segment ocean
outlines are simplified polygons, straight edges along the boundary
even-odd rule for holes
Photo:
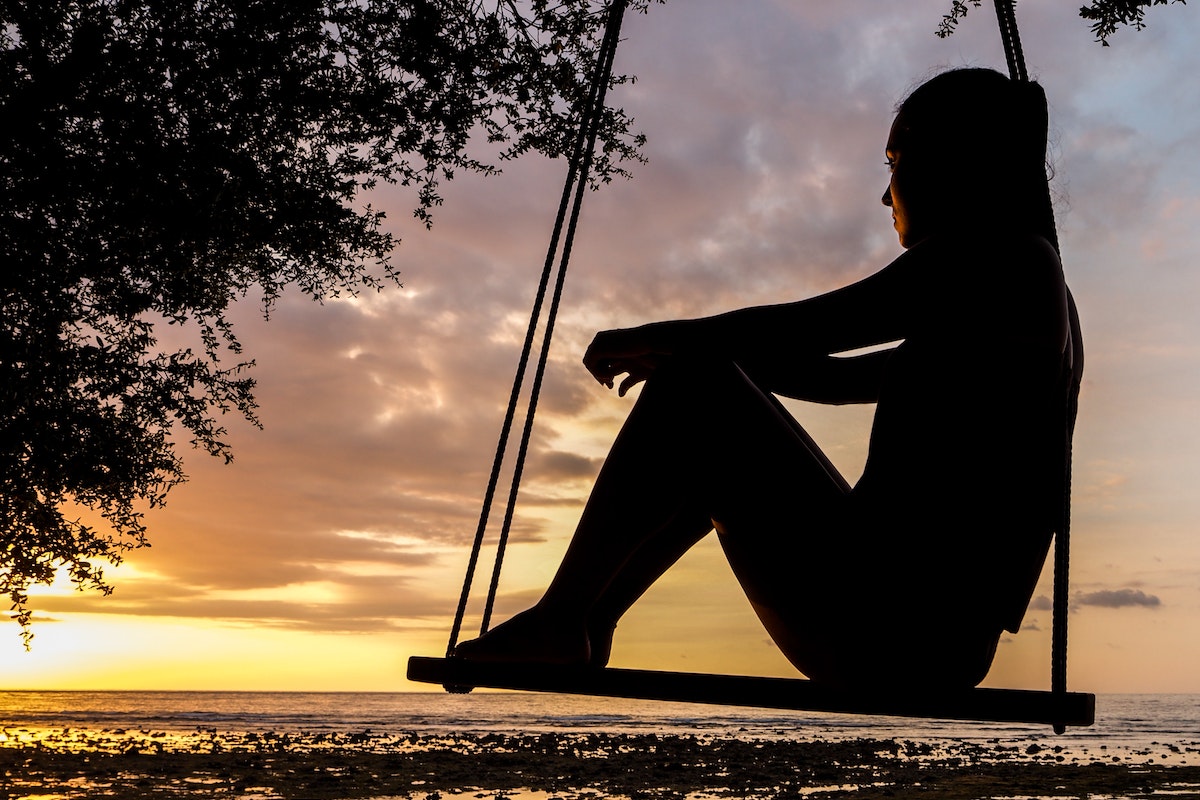
[[[870,797],[934,785],[946,800],[1081,797],[1095,800],[1200,799],[1200,695],[1098,695],[1096,725],[1055,735],[1048,726],[855,716],[573,696],[491,692],[456,695],[436,693],[169,692],[0,691],[0,798],[71,800],[76,797],[235,798],[242,800],[436,800],[447,794],[515,800],[631,800],[644,797],[708,800],[713,798]]]
[[[1071,729],[1056,737],[1048,726],[1002,723],[983,723],[827,714],[706,705],[530,693],[478,692],[463,696],[438,693],[47,691],[0,691],[0,735],[12,738],[21,730],[71,729],[160,731],[169,734],[193,733],[198,729],[214,729],[224,733],[393,733],[444,734],[597,732],[696,735],[750,739],[903,738],[913,740],[1044,740],[1058,745],[1142,749],[1164,742],[1200,745],[1200,695],[1139,694],[1099,695],[1095,726]]]

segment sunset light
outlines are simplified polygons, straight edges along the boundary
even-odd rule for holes
[[[532,156],[504,163],[495,177],[461,175],[440,187],[445,199],[429,232],[412,219],[413,196],[404,187],[381,184],[369,198],[403,242],[392,256],[405,286],[317,303],[289,289],[264,323],[258,298],[250,296],[231,312],[257,382],[262,431],[228,414],[229,466],[180,444],[188,480],[146,517],[151,544],[107,572],[113,595],[76,591],[65,579],[31,592],[34,640],[26,653],[15,624],[0,633],[5,689],[426,690],[403,677],[409,655],[442,656],[560,184],[564,165]],[[580,366],[583,350],[596,330],[808,297],[861,278],[901,252],[879,198],[888,177],[881,156],[895,104],[936,65],[1003,64],[992,20],[981,10],[949,40],[932,33],[947,3],[756,2],[732,12],[728,3],[674,0],[629,19],[616,66],[639,80],[613,88],[611,102],[633,115],[649,162],[587,197],[500,590],[498,619],[530,605],[553,575],[597,470],[632,402],[605,390]],[[1200,550],[1194,530],[1200,511],[1196,398],[1199,387],[1197,164],[1193,154],[1200,109],[1194,90],[1199,12],[1178,5],[1149,28],[1098,46],[1070,3],[1028,3],[1021,7],[1027,54],[1049,97],[1064,270],[1076,296],[1089,349],[1075,448],[1070,680],[1083,691],[1200,693]],[[755,618],[713,538],[688,555],[621,623],[613,649],[616,666],[795,675]],[[1020,634],[1005,636],[987,686],[1043,688],[1048,681],[1050,579],[1045,574]],[[873,406],[835,408],[788,402],[789,408],[851,481],[862,471]]]

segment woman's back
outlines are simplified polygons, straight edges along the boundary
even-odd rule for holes
[[[1033,236],[992,242],[976,233],[971,239],[951,237],[927,241],[913,251],[927,271],[914,304],[912,334],[892,353],[884,374],[864,474],[851,494],[879,521],[882,536],[891,538],[890,559],[901,553],[921,580],[942,582],[942,594],[956,597],[964,612],[998,618],[1004,627],[1013,627],[1029,598],[1011,599],[1024,592],[1027,581],[1013,578],[1040,571],[1062,494],[1063,412],[1067,401],[1061,372],[1070,329],[1067,295],[1057,257],[1047,243]]]

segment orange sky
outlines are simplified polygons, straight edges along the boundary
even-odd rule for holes
[[[441,655],[553,212],[563,165],[529,159],[492,178],[454,181],[429,234],[410,220],[411,196],[380,193],[405,241],[396,256],[406,287],[320,306],[288,294],[265,324],[252,302],[235,312],[246,349],[257,361],[263,432],[229,419],[237,461],[227,467],[194,452],[185,461],[190,479],[150,521],[153,545],[110,573],[118,590],[106,599],[57,588],[34,595],[38,616],[32,653],[23,653],[15,626],[2,638],[6,688],[409,690],[403,666],[408,654]],[[588,197],[502,589],[500,617],[532,602],[553,571],[592,477],[629,403],[598,388],[578,363],[594,330],[809,296],[866,275],[900,253],[880,196],[884,186],[883,145],[894,103],[935,66],[1003,64],[992,14],[982,7],[946,42],[932,35],[949,2],[775,1],[675,0],[629,19],[617,67],[640,78],[612,95],[649,137],[647,166]],[[1184,5],[1153,10],[1146,32],[1125,31],[1101,49],[1069,3],[1030,2],[1019,9],[1027,57],[1051,96],[1065,268],[1081,309],[1089,360],[1076,443],[1071,674],[1073,687],[1094,691],[1200,691],[1200,543],[1196,542],[1200,326],[1194,309],[1200,251],[1197,142],[1200,14]],[[713,542],[704,542],[643,600],[617,631],[615,665],[791,675],[753,616]],[[872,409],[796,406],[793,410],[849,478],[860,471]],[[1003,644],[988,685],[1040,687],[1048,682],[1048,613],[1035,606],[1022,633]]]

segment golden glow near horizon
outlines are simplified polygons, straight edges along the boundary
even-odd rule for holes
[[[406,657],[443,653],[564,166],[520,160],[495,179],[460,178],[444,186],[446,202],[429,234],[409,224],[410,198],[390,186],[373,198],[405,240],[395,256],[406,288],[320,305],[287,293],[265,325],[252,301],[234,310],[240,337],[257,364],[263,431],[228,420],[236,461],[227,467],[196,452],[184,452],[189,482],[148,518],[153,544],[108,573],[117,590],[106,599],[60,583],[34,592],[34,649],[24,652],[16,626],[0,627],[1,689],[437,690],[404,680]],[[546,380],[499,601],[498,619],[534,601],[556,567],[597,467],[631,402],[597,387],[578,362],[594,330],[805,297],[864,276],[900,252],[880,197],[887,179],[881,155],[894,102],[934,64],[1003,64],[994,24],[974,16],[947,41],[931,35],[945,4],[931,0],[913,5],[758,3],[734,13],[721,0],[678,0],[628,21],[617,67],[640,77],[612,94],[648,136],[648,164],[588,197]],[[1200,291],[1200,234],[1193,223],[1200,201],[1200,167],[1185,146],[1200,123],[1200,109],[1186,76],[1200,68],[1200,13],[1183,7],[1101,49],[1069,4],[1030,4],[1020,9],[1027,56],[1049,92],[1059,151],[1056,170],[1071,194],[1059,212],[1066,272],[1080,307],[1089,356],[1075,450],[1070,674],[1073,687],[1099,692],[1200,691],[1200,492],[1200,431],[1194,421],[1200,390],[1200,324],[1192,306]],[[613,650],[616,666],[794,675],[755,619],[712,539],[689,554],[622,621]],[[871,409],[792,405],[798,417],[848,478],[856,478],[865,454]],[[1021,633],[1002,642],[988,685],[1038,688],[1048,685],[1049,615],[1037,602]],[[1047,575],[1036,595],[1051,594]]]

